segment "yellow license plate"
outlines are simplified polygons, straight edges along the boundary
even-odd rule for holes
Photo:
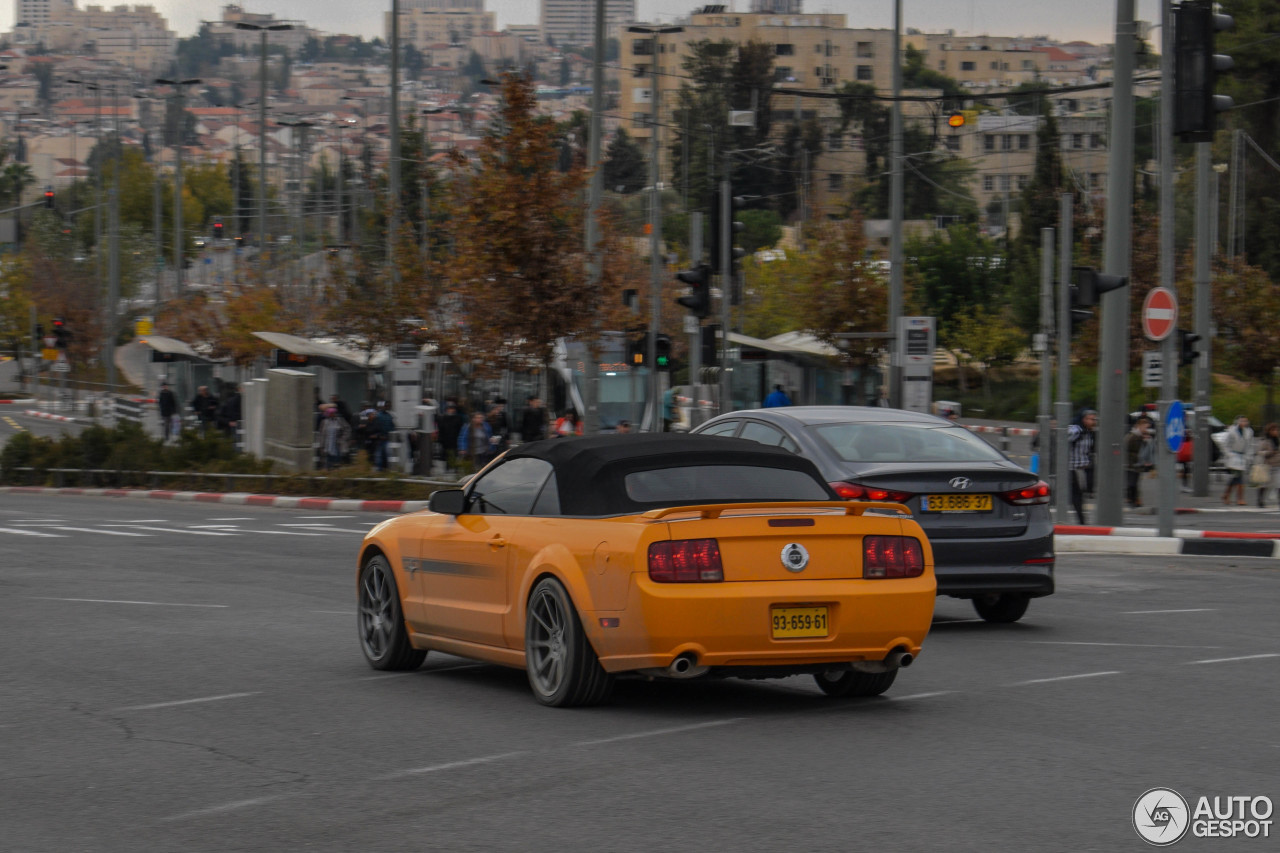
[[[776,607],[771,609],[772,629],[772,637],[777,639],[825,637],[829,634],[827,607]]]
[[[993,507],[993,500],[991,494],[945,494],[943,495],[926,495],[921,497],[921,510],[929,512],[990,512]]]

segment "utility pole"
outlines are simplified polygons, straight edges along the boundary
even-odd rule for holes
[[[901,370],[897,332],[903,309],[904,294],[903,221],[904,212],[902,115],[901,110],[902,78],[901,60],[902,0],[894,0],[894,24],[891,59],[893,98],[891,109],[890,204],[890,266],[889,323],[891,354],[888,388],[890,407],[900,407],[902,403]]]
[[[1042,347],[1040,355],[1039,405],[1037,419],[1040,461],[1039,471],[1043,480],[1052,481],[1049,464],[1051,444],[1050,409],[1052,392],[1051,345],[1053,326],[1053,285],[1054,281],[1053,258],[1054,229],[1046,227],[1041,229],[1040,339]]]
[[[399,85],[399,20],[400,0],[392,0],[390,45],[391,49],[390,72],[390,109],[389,124],[390,142],[388,172],[389,188],[389,206],[387,226],[387,265],[394,268],[394,248],[399,225],[401,145],[398,89]]]
[[[1159,263],[1160,285],[1176,294],[1174,230],[1174,62],[1175,44],[1174,19],[1171,0],[1162,0],[1160,7],[1162,40],[1161,63],[1159,170],[1160,190]],[[1154,434],[1159,489],[1157,535],[1167,538],[1173,536],[1174,505],[1178,495],[1175,466],[1175,455],[1168,447],[1165,427],[1170,406],[1178,397],[1178,353],[1176,347],[1178,336],[1176,328],[1161,342],[1162,380],[1159,407],[1160,421]],[[1207,200],[1207,196],[1197,195],[1197,216]]]
[[[177,138],[175,147],[174,234],[175,278],[175,296],[182,297],[184,289],[183,241],[183,178],[182,151],[185,140],[185,111],[184,100],[186,86],[196,85],[202,82],[199,78],[179,79],[156,78],[155,83],[176,87],[177,119]]]
[[[258,257],[261,272],[265,280],[265,266],[262,262],[267,248],[267,203],[268,185],[267,174],[266,111],[268,96],[267,76],[268,60],[268,32],[279,31],[288,31],[294,28],[292,24],[283,23],[261,24],[241,21],[236,23],[236,29],[260,32],[259,97],[259,156],[258,169],[259,187],[258,210]]]
[[[1196,199],[1194,274],[1194,334],[1198,335],[1198,355],[1193,365],[1195,420],[1194,428],[1192,482],[1194,495],[1203,497],[1209,494],[1209,472],[1212,449],[1209,424],[1210,406],[1212,343],[1211,326],[1211,263],[1212,249],[1209,238],[1211,212],[1205,201],[1209,195],[1211,142],[1196,143]]]
[[[106,363],[106,374],[109,393],[114,393],[116,382],[116,368],[114,358],[117,330],[117,315],[120,292],[120,236],[119,207],[119,163],[117,162],[113,184],[109,191],[108,216],[109,241],[108,270],[108,293],[106,343],[103,354],[103,359]]]
[[[599,289],[603,273],[603,256],[598,218],[603,195],[603,171],[601,167],[604,67],[606,0],[594,0],[592,83],[591,110],[589,119],[588,168],[590,179],[588,190],[588,207],[585,228],[585,249],[589,284],[595,290]],[[588,343],[589,351],[593,356],[587,359],[586,384],[586,407],[584,429],[586,436],[599,433],[599,358],[593,357],[599,350],[599,327],[597,322],[593,327],[594,339]],[[634,370],[634,365],[629,365],[629,370]]]
[[[1123,439],[1127,431],[1130,327],[1129,288],[1121,287],[1102,294],[1100,298],[1101,325],[1098,394],[1099,425],[1096,434],[1096,524],[1115,526],[1123,521],[1124,475]],[[1134,0],[1117,0],[1110,161],[1108,170],[1104,254],[1104,274],[1128,277],[1130,264],[1133,175],[1133,68],[1135,39]]]

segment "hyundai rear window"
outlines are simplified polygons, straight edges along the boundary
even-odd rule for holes
[[[854,462],[899,463],[924,462],[977,462],[1003,459],[1001,454],[980,437],[961,427],[938,427],[912,424],[845,423],[820,425],[814,428],[821,439],[844,461]]]

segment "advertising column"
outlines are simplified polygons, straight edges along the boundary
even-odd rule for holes
[[[932,394],[936,326],[934,317],[913,317],[905,316],[900,318],[895,340],[898,358],[902,373],[902,397],[901,408],[922,413],[929,413]]]

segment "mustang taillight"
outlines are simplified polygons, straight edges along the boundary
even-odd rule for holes
[[[846,481],[837,481],[828,484],[842,500],[884,501],[895,502],[904,502],[912,498],[912,493],[902,491],[879,488]]]
[[[1050,500],[1050,487],[1045,481],[1039,481],[1033,486],[1013,490],[1001,493],[1001,497],[1008,502],[1015,505],[1029,505],[1048,504]]]
[[[690,539],[655,542],[650,545],[648,553],[648,573],[652,581],[663,583],[723,582],[723,568],[717,539]]]
[[[924,568],[923,549],[919,540],[912,537],[875,535],[863,538],[863,578],[905,578],[922,576]]]

